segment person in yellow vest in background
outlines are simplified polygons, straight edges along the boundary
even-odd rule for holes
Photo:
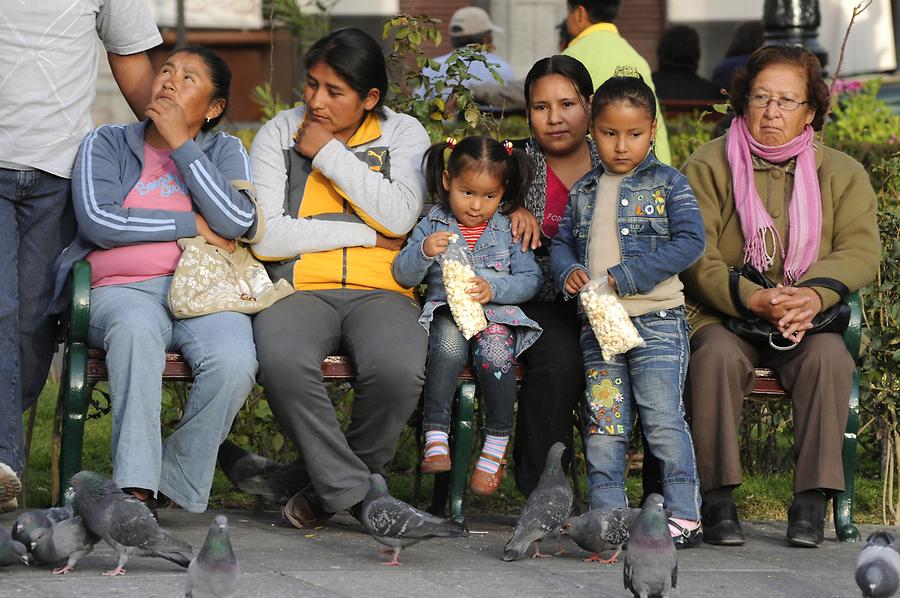
[[[617,18],[622,0],[567,0],[567,24],[570,35],[575,36],[563,53],[580,61],[589,71],[595,89],[612,76],[618,66],[630,66],[635,68],[647,84],[653,87],[651,70],[647,62],[619,33],[613,21]],[[671,164],[671,157],[666,126],[657,100],[657,129],[655,145],[655,153],[660,162]]]

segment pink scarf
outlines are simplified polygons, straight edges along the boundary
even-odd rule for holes
[[[744,263],[749,262],[761,272],[766,272],[773,263],[776,248],[784,259],[784,284],[792,285],[803,276],[818,256],[822,221],[821,195],[817,177],[813,147],[813,130],[808,124],[802,133],[784,145],[772,147],[761,144],[750,136],[744,117],[735,117],[727,134],[727,157],[732,173],[736,208],[745,240]],[[755,185],[751,154],[770,162],[783,163],[796,156],[793,192],[788,208],[789,243],[786,258],[783,245],[772,218],[763,205]],[[768,251],[766,238],[769,233],[772,237],[772,251]]]

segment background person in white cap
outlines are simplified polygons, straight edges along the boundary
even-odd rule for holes
[[[455,50],[471,44],[480,44],[493,48],[492,41],[492,32],[502,32],[502,29],[493,24],[487,12],[478,7],[470,6],[458,9],[451,18],[448,29],[451,42]],[[496,83],[486,65],[479,61],[473,61],[470,65],[468,72],[473,78],[463,83],[468,87],[486,83]],[[505,82],[513,81],[516,77],[511,66],[503,59],[492,51],[487,51],[484,55],[486,62],[491,63],[494,69]],[[441,67],[437,70],[427,68],[423,69],[423,73],[433,80],[443,77],[446,70],[446,63],[452,52],[433,58]]]

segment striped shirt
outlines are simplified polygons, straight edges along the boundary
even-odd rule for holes
[[[486,220],[479,225],[472,227],[470,227],[459,225],[460,230],[470,250],[474,248],[478,240],[485,230],[488,223]]]

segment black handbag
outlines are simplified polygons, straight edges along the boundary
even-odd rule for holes
[[[742,317],[729,317],[725,322],[726,327],[735,334],[755,344],[766,346],[782,351],[791,350],[799,344],[784,338],[774,325],[756,315],[744,306],[739,296],[739,279],[743,277],[766,289],[778,286],[752,265],[748,263],[740,268],[731,268],[729,272],[729,291],[734,305]],[[849,306],[842,301],[816,315],[812,321],[812,328],[805,331],[805,335],[827,332],[842,334],[849,325],[851,313]],[[796,286],[818,286],[828,288],[836,292],[843,298],[849,293],[848,287],[839,281],[830,278],[818,277],[797,284]]]

